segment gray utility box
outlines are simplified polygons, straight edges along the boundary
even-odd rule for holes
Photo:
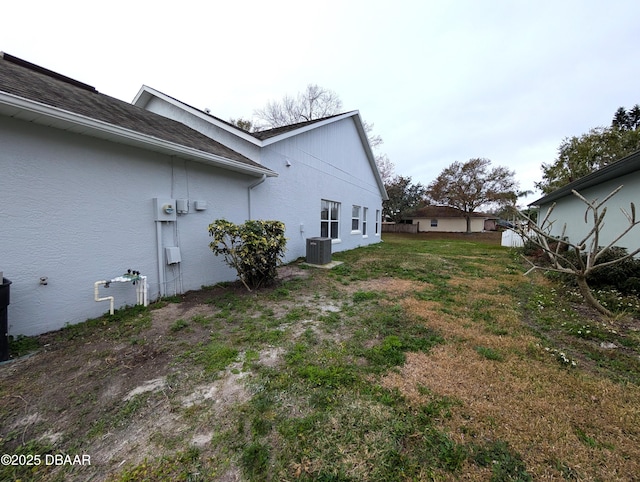
[[[327,264],[331,262],[331,238],[317,237],[307,238],[306,253],[306,259],[307,263],[321,265]]]

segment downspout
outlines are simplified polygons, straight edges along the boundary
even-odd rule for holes
[[[161,221],[156,221],[157,254],[158,269],[158,273],[159,289],[160,297],[165,297],[164,263],[163,265],[162,239],[162,232]]]
[[[255,182],[248,186],[248,219],[250,220],[252,219],[252,215],[251,210],[252,202],[251,193],[254,188],[263,183],[266,179],[266,174],[263,174],[261,178]]]

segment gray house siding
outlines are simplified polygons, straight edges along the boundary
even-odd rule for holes
[[[640,172],[635,172],[577,191],[588,200],[603,199],[616,188],[622,185],[623,189],[607,202],[607,210],[603,229],[600,235],[600,245],[605,245],[609,243],[628,226],[628,222],[620,208],[624,208],[627,212],[631,212],[629,206],[632,201],[637,207],[640,203]],[[549,219],[554,222],[552,230],[552,234],[560,237],[564,225],[566,224],[566,236],[573,242],[578,242],[588,233],[593,224],[591,212],[585,223],[585,215],[586,205],[573,194],[569,194],[556,200],[556,205]],[[640,228],[636,227],[615,244],[632,250],[640,246]],[[542,221],[553,204],[553,202],[539,204],[540,211],[538,219]]]
[[[280,173],[278,178],[271,178],[254,190],[255,207],[253,211],[256,218],[269,218],[277,215],[287,225],[288,257],[294,259],[305,255],[306,238],[320,236],[320,220],[321,200],[340,202],[339,241],[334,241],[331,249],[335,252],[380,242],[380,233],[375,233],[375,210],[382,211],[382,198],[373,173],[355,127],[353,118],[350,117],[265,146],[262,158],[264,166]],[[361,206],[360,232],[351,232],[352,205]],[[362,234],[362,217],[367,207],[367,236]]]
[[[103,314],[108,308],[108,303],[94,302],[93,285],[95,281],[116,277],[131,267],[148,276],[150,299],[156,298],[161,291],[171,294],[234,278],[235,274],[209,250],[208,224],[219,216],[242,223],[248,214],[248,185],[257,178],[165,155],[0,116],[0,237],[1,269],[12,282],[9,324],[9,333],[31,335],[53,330]],[[153,204],[155,197],[171,199],[183,198],[192,201],[189,214],[177,216],[177,221],[160,223],[162,246],[180,246],[182,261],[179,265],[162,265],[165,283],[162,288],[159,283],[157,235]],[[115,283],[107,290],[101,288],[101,294],[115,296],[116,307],[135,304],[135,293],[131,284]],[[208,208],[204,211],[194,211],[194,200],[206,201]],[[40,285],[40,277],[47,277],[48,284]]]

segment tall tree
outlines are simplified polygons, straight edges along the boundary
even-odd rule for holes
[[[616,127],[600,127],[592,129],[587,133],[569,138],[565,138],[558,149],[558,156],[552,164],[542,164],[543,180],[535,183],[536,187],[546,194],[551,192],[579,178],[587,175],[594,171],[606,166],[640,149],[640,129],[624,129]]]
[[[623,130],[627,130],[631,128],[631,120],[628,113],[624,107],[619,107],[616,111],[613,118],[612,123],[612,127],[617,128]]]
[[[547,194],[581,177],[585,176],[618,160],[640,149],[640,105],[636,104],[628,110],[621,106],[615,111],[610,127],[595,127],[582,135],[564,138],[558,149],[558,156],[553,163],[542,163],[543,179],[535,184],[536,188]]]
[[[443,170],[441,174],[427,187],[427,193],[433,202],[455,208],[463,212],[466,219],[467,233],[471,233],[471,215],[478,208],[493,205],[514,205],[517,198],[518,183],[514,179],[515,173],[503,167],[490,168],[491,161],[483,158],[474,158],[464,163],[455,162]]]
[[[386,154],[380,154],[376,153],[375,158],[376,164],[382,180],[386,188],[392,182],[394,175],[395,166],[393,162],[391,162]]]
[[[406,214],[414,209],[424,202],[424,198],[426,190],[420,183],[414,184],[410,176],[403,176],[397,175],[389,183],[385,185],[389,199],[383,202],[383,218],[395,222],[400,222],[404,218]]]
[[[309,84],[304,91],[300,93],[295,97],[286,95],[279,101],[272,101],[267,103],[265,107],[255,110],[254,114],[259,120],[263,122],[265,128],[275,128],[330,116],[339,113],[342,108],[342,102],[338,95],[333,91],[321,87],[316,84]]]
[[[630,121],[631,127],[631,128],[636,130],[640,128],[640,105],[636,104],[635,106],[628,111],[628,116]]]
[[[619,107],[616,111],[613,118],[611,126],[621,130],[635,130],[640,128],[640,105],[636,103],[632,108],[628,110],[623,107]]]

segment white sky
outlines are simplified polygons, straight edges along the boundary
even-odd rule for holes
[[[616,109],[640,103],[640,3],[636,0],[439,0],[408,1],[346,0],[315,2],[275,0],[206,1],[184,0],[176,3],[144,0],[97,2],[62,0],[10,2],[0,9],[0,50],[89,84],[108,95],[130,102],[143,83],[224,119],[251,116],[254,110],[314,83],[338,93],[346,111],[356,109],[384,140],[381,149],[395,165],[395,171],[427,186],[450,163],[481,156],[515,171],[522,189],[533,189],[533,182],[541,180],[541,163],[553,162],[563,138],[581,134],[593,127],[609,124]]]

